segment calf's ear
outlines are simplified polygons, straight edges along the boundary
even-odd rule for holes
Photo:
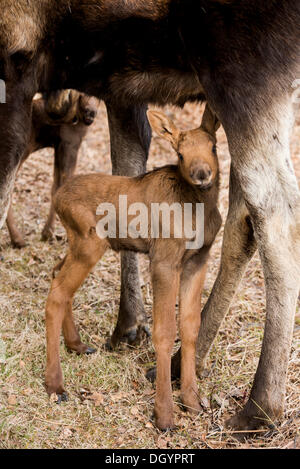
[[[209,134],[215,139],[216,137],[216,133],[219,128],[221,124],[217,117],[212,111],[208,104],[207,103],[203,116],[201,126],[200,128]]]
[[[164,114],[160,112],[156,111],[148,111],[147,113],[148,117],[152,130],[156,132],[159,136],[170,142],[175,147],[179,138],[180,132],[173,122]]]

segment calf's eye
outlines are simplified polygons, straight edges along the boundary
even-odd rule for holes
[[[179,160],[182,161],[184,160],[184,158],[182,154],[180,153],[178,153]]]

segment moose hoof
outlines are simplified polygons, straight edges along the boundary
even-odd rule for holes
[[[225,427],[229,429],[234,431],[234,435],[237,440],[242,441],[255,436],[257,431],[262,427],[266,427],[266,432],[270,430],[273,426],[270,420],[254,415],[246,414],[248,413],[244,409],[226,421]]]
[[[95,354],[97,351],[95,348],[91,347],[88,346],[84,344],[74,345],[70,345],[66,344],[66,346],[67,350],[71,353],[75,352],[78,356],[81,355],[87,355],[87,356]]]
[[[116,349],[120,344],[127,344],[131,346],[136,346],[140,344],[145,338],[148,339],[151,335],[150,331],[147,325],[138,325],[128,330],[124,333],[116,329],[116,330],[110,339],[107,341],[106,346],[107,350],[111,351]]]
[[[175,426],[173,418],[166,418],[168,419],[162,418],[156,418],[155,420],[155,424],[158,429],[163,432],[166,432],[171,431],[175,429]]]
[[[57,394],[57,397],[56,404],[60,405],[63,402],[67,402],[69,401],[68,394],[65,392],[61,393],[63,394]]]
[[[90,355],[92,355],[96,353],[97,351],[97,349],[90,347],[88,347],[86,351],[84,353],[89,356]]]
[[[18,249],[22,249],[26,247],[26,242],[22,239],[17,239],[19,240],[14,240],[12,243],[13,248]]]
[[[196,398],[187,398],[182,396],[181,401],[182,399],[183,408],[190,414],[195,415],[199,415],[199,414],[201,411],[202,410],[198,399]]]
[[[249,400],[243,409],[226,422],[226,427],[235,431],[236,433],[241,432],[240,436],[247,437],[255,435],[255,431],[262,427],[266,428],[267,431],[274,427],[274,422],[282,416],[284,409],[284,405],[280,402],[278,406],[278,402],[268,403],[265,402],[258,405]],[[251,431],[251,435],[247,435],[247,431]]]
[[[53,238],[53,232],[51,230],[45,229],[44,229],[41,236],[41,240],[44,242],[51,241]]]
[[[146,372],[146,377],[149,382],[154,383],[156,379],[156,367],[152,367],[154,368],[149,369],[147,373]]]

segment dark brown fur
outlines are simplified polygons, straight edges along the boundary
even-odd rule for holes
[[[80,147],[83,139],[88,131],[89,126],[93,123],[97,113],[97,104],[95,99],[71,90],[68,91],[53,93],[46,99],[41,98],[33,101],[31,134],[29,143],[21,161],[21,165],[27,160],[31,153],[47,147],[54,148],[55,152],[54,175],[54,182],[52,188],[52,199],[58,189],[67,179],[73,175],[76,168],[78,153]],[[12,207],[10,207],[7,218],[7,225],[13,246],[20,248],[24,247],[26,243],[23,237],[16,226]],[[53,202],[51,202],[50,212],[45,226],[42,233],[42,239],[46,240],[52,237],[55,224],[55,214]]]

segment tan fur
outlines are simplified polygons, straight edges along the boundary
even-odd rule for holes
[[[59,339],[62,326],[66,344],[69,348],[83,354],[88,348],[81,341],[73,321],[71,304],[75,293],[88,274],[109,247],[117,251],[126,250],[148,253],[151,261],[151,268],[154,296],[153,316],[154,322],[153,337],[157,358],[157,387],[155,409],[157,426],[161,429],[170,428],[174,426],[171,381],[171,356],[176,334],[175,309],[176,298],[180,288],[180,304],[182,345],[183,349],[182,358],[182,399],[184,404],[190,411],[198,412],[200,408],[197,396],[195,361],[196,342],[200,323],[201,296],[209,250],[220,227],[220,215],[217,208],[218,190],[218,166],[217,157],[213,150],[213,143],[215,139],[215,124],[209,131],[204,122],[196,131],[180,132],[168,118],[158,112],[148,112],[149,119],[154,130],[171,142],[176,151],[181,152],[184,159],[177,167],[168,166],[149,173],[141,177],[132,178],[99,174],[80,176],[68,181],[58,192],[55,198],[55,204],[57,212],[66,229],[69,243],[69,251],[63,264],[55,270],[61,269],[52,284],[46,308],[47,345],[47,360],[46,383],[48,393],[64,394],[63,382],[59,359]],[[205,239],[203,248],[195,250],[187,250],[185,238],[176,239],[171,235],[170,239],[155,239],[149,236],[144,239],[121,238],[118,233],[116,239],[100,239],[96,232],[96,226],[100,216],[96,215],[97,207],[102,203],[108,202],[114,205],[119,213],[119,195],[127,194],[129,205],[138,201],[150,208],[151,203],[205,203]],[[208,176],[203,172],[203,184],[200,188],[198,178],[194,179],[188,172],[189,167],[195,164],[195,158],[199,168],[206,164],[210,165],[211,171]]]
[[[29,2],[26,0],[0,0],[0,25],[2,46],[6,49],[8,54],[11,55],[20,51],[34,54],[45,33],[48,18],[48,14],[54,17],[62,13],[66,8],[66,2],[60,4],[54,0],[35,0],[35,2]]]

